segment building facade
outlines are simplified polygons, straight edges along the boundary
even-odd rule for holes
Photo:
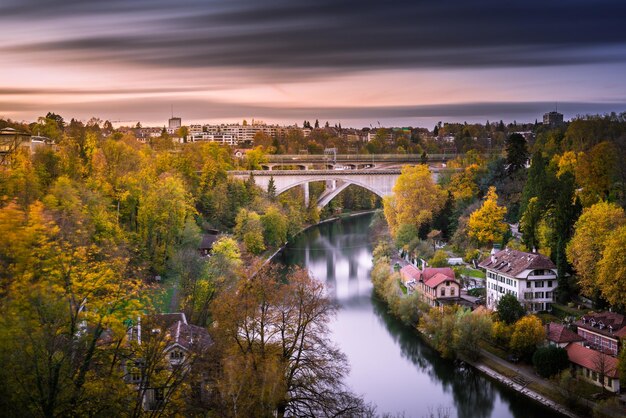
[[[509,294],[515,296],[528,312],[551,311],[554,298],[554,292],[557,287],[557,269],[553,262],[546,256],[536,253],[529,253],[508,249],[498,251],[492,250],[491,256],[481,262],[478,266],[486,270],[486,304],[488,308],[496,310],[499,301],[504,295]]]
[[[405,266],[400,270],[401,280],[409,292],[418,292],[421,300],[427,303],[431,306],[437,306],[449,303],[453,303],[459,300],[461,287],[459,282],[455,278],[454,271],[450,268],[427,268],[420,270],[410,264]]]
[[[618,355],[621,343],[620,339],[626,338],[626,319],[623,315],[612,312],[601,312],[599,313],[592,313],[582,316],[580,320],[575,322],[578,335],[585,339],[586,345],[594,349],[614,356]]]

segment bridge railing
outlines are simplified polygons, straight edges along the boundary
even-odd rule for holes
[[[348,162],[352,161],[365,162],[397,162],[412,161],[419,162],[423,160],[422,154],[337,154],[336,158],[319,154],[309,155],[286,154],[282,155],[267,155],[268,162],[274,163],[293,164],[300,162],[334,161],[341,162]],[[462,157],[466,154],[454,153],[446,153],[442,154],[426,154],[426,161],[445,161],[452,160],[458,157]],[[497,154],[478,154],[485,159]]]

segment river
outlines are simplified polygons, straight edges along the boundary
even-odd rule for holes
[[[372,250],[368,237],[371,214],[321,224],[304,232],[283,250],[281,258],[285,264],[305,266],[315,278],[326,283],[329,293],[338,303],[340,307],[336,318],[330,326],[333,340],[347,356],[351,369],[346,381],[353,391],[376,406],[379,413],[404,413],[406,417],[428,417],[432,411],[437,417],[437,408],[447,408],[451,418],[555,417],[560,415],[504,386],[488,379],[472,368],[461,363],[442,359],[438,353],[425,344],[415,330],[400,323],[387,313],[385,305],[373,296],[373,288],[370,278],[372,263]]]

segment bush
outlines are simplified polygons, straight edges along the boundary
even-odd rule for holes
[[[540,376],[547,378],[559,373],[568,367],[569,363],[567,352],[565,349],[554,346],[548,346],[546,347],[541,347],[536,350],[532,358],[533,365]]]
[[[512,324],[519,320],[523,316],[525,315],[525,310],[515,296],[508,294],[502,297],[498,303],[497,308],[499,318],[508,324]]]

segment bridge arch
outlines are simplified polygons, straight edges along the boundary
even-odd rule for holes
[[[337,181],[342,183],[334,189],[327,190],[318,197],[317,207],[322,208],[329,204],[331,201],[350,185],[355,185],[369,191],[383,199],[386,195],[385,193],[365,183],[351,179],[347,179],[344,177],[334,177],[330,176],[327,178],[310,180],[312,179],[306,179],[298,181],[276,190],[277,195],[284,193],[293,188],[307,185],[312,182],[321,181]],[[306,196],[305,200],[309,198]]]

